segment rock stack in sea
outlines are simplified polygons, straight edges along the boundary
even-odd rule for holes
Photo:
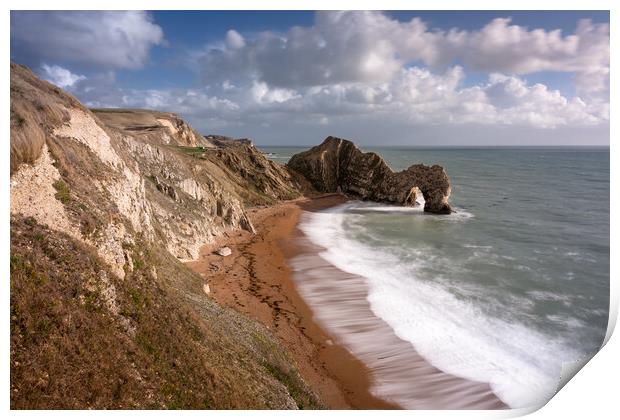
[[[418,194],[422,194],[425,202],[424,211],[432,213],[450,214],[453,210],[448,202],[451,190],[449,178],[443,168],[438,165],[429,166],[417,164],[397,173],[393,172],[381,157],[374,153],[364,153],[351,141],[329,136],[323,143],[308,150],[294,155],[288,163],[288,167],[302,174],[318,190],[324,192],[339,192],[362,199],[408,206],[416,206]]]

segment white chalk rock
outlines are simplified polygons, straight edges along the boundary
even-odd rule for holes
[[[209,284],[205,284],[207,283],[203,284],[203,290],[206,295],[209,295],[211,291],[210,292],[210,288]]]
[[[217,254],[224,257],[232,254],[232,250],[228,247],[222,247],[216,251],[216,255]]]

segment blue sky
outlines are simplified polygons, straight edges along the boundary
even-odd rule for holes
[[[609,13],[580,11],[419,11],[361,12],[263,11],[136,11],[132,12],[11,12],[11,60],[30,66],[40,76],[68,90],[89,106],[157,108],[179,113],[202,132],[254,138],[258,144],[310,144],[318,142],[325,133],[343,137],[356,136],[353,140],[369,145],[490,144],[609,144]]]

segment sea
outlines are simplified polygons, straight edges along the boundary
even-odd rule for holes
[[[415,163],[438,164],[444,167],[452,183],[450,202],[456,211],[450,215],[426,215],[422,209],[356,201],[302,216],[300,228],[311,241],[324,249],[320,256],[342,271],[364,278],[372,312],[388,324],[399,338],[410,343],[421,356],[440,370],[469,380],[488,383],[495,394],[512,409],[545,404],[557,391],[565,363],[583,363],[593,356],[602,345],[607,330],[610,296],[610,148],[562,147],[506,148],[363,148],[381,155],[394,171],[400,171]],[[283,163],[305,148],[260,147],[272,160]]]

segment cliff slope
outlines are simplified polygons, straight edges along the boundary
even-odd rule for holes
[[[199,146],[211,148],[216,146],[196,131],[188,124],[175,114],[171,113],[157,111],[137,109],[124,109],[114,108],[112,109],[93,109],[91,110],[99,119],[103,123],[107,126],[149,140],[155,144],[170,144],[180,146],[197,147]]]
[[[288,167],[301,174],[319,191],[328,192],[341,192],[362,199],[408,206],[416,205],[416,198],[421,193],[425,201],[424,210],[431,213],[450,214],[452,210],[448,202],[451,190],[449,178],[443,168],[437,165],[429,166],[417,164],[395,174],[380,156],[374,153],[364,153],[350,141],[330,136],[323,143],[308,150],[294,155],[287,164]]]
[[[299,375],[288,354],[266,329],[231,310],[221,308],[203,292],[203,280],[184,266],[179,259],[196,258],[200,245],[231,229],[254,230],[243,205],[249,201],[260,204],[299,194],[287,169],[264,162],[262,154],[249,146],[226,157],[217,153],[201,156],[212,149],[210,143],[173,114],[137,110],[90,111],[64,91],[39,79],[26,68],[11,63],[11,408],[283,408],[316,407],[321,405]],[[245,187],[238,185],[241,170],[264,181],[250,197],[240,193]]]

